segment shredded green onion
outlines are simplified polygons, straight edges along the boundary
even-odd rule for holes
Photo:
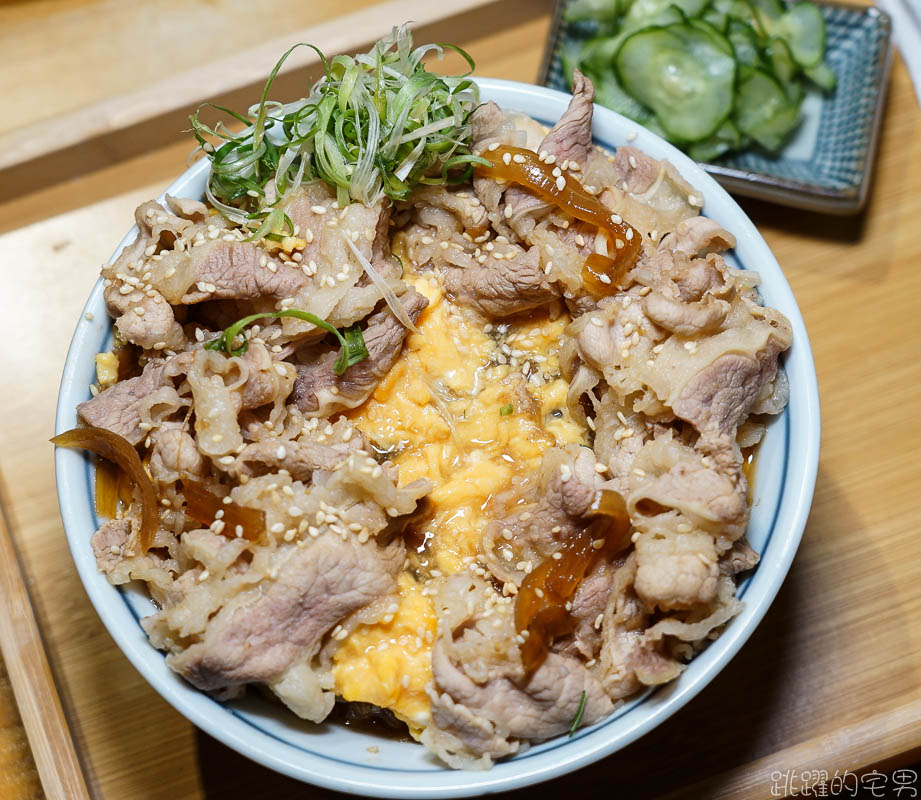
[[[242,356],[247,350],[250,342],[243,336],[240,347],[234,347],[234,342],[246,326],[260,319],[279,317],[293,317],[310,323],[334,334],[340,342],[341,347],[339,357],[334,366],[334,370],[337,375],[343,374],[346,370],[369,356],[360,327],[356,324],[341,332],[327,322],[312,313],[296,309],[290,309],[273,312],[258,313],[244,317],[227,328],[217,337],[204,344],[205,349],[224,352],[232,356]]]
[[[587,695],[585,690],[583,689],[577,711],[569,730],[569,738],[572,738],[581,723],[585,708]]]
[[[514,410],[514,406],[511,402],[507,404],[500,407],[499,412],[500,416],[507,416],[512,414]]]
[[[430,50],[442,55],[446,47],[459,53],[473,70],[474,62],[465,51],[453,45],[428,44],[413,49],[411,32],[403,25],[376,43],[368,53],[355,56],[339,55],[329,60],[313,44],[299,43],[284,53],[268,77],[259,103],[245,115],[214,104],[202,104],[190,117],[193,134],[212,163],[205,197],[232,222],[250,227],[255,239],[292,232],[290,221],[283,216],[282,201],[304,182],[319,178],[336,187],[339,204],[355,201],[371,205],[384,197],[404,200],[417,184],[453,184],[469,180],[474,165],[488,163],[470,152],[470,114],[478,103],[478,89],[468,75],[443,76],[428,72],[421,60]],[[305,98],[288,104],[268,100],[270,88],[287,57],[299,46],[309,47],[319,54],[325,73]],[[200,120],[201,110],[210,107],[249,127],[240,133],[233,133],[222,121],[211,127]]]

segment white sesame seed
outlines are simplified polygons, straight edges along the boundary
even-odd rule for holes
[[[511,161],[511,154],[507,152],[503,154],[502,159],[503,161],[506,165],[510,165]]]
[[[513,160],[517,163],[524,163],[526,159],[525,158],[522,154],[516,154],[513,156]]]
[[[491,152],[497,150],[500,146],[498,142],[493,142],[495,143],[492,143],[488,146],[487,150]]]
[[[285,529],[284,523],[278,522],[272,525],[269,529],[271,533],[282,533]]]
[[[218,463],[224,465],[230,465],[235,462],[235,458],[231,455],[227,455],[222,457],[218,459]]]
[[[561,191],[566,188],[566,181],[564,176],[559,176],[556,180],[556,188]]]
[[[557,551],[552,554],[552,558],[555,560],[560,560],[562,559],[562,555],[561,553]]]
[[[325,214],[327,211],[327,207],[320,205],[314,205],[310,208],[314,214],[321,215]]]

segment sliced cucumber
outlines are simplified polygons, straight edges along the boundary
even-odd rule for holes
[[[727,55],[734,57],[734,51],[730,42],[726,39],[725,35],[709,23],[700,18],[690,19],[689,24],[703,32],[710,37],[713,44],[721,49]]]
[[[563,17],[566,22],[580,22],[587,21],[612,22],[616,20],[619,14],[618,0],[574,0],[566,6]]]
[[[769,60],[770,66],[776,77],[784,84],[790,83],[794,78],[798,70],[798,66],[794,60],[789,47],[785,41],[778,37],[773,37],[766,46],[766,54]]]
[[[812,3],[802,2],[789,8],[776,23],[777,34],[783,37],[789,45],[794,60],[804,68],[815,67],[821,63],[825,52],[825,23],[820,9]]]
[[[714,34],[707,33],[688,25],[672,25],[667,27],[647,29],[633,34],[625,40],[615,59],[618,76],[624,89],[643,104],[652,110],[669,136],[679,141],[691,142],[710,137],[729,116],[732,109],[736,67],[734,59],[714,42]]]
[[[743,142],[743,136],[732,120],[727,120],[712,136],[707,139],[692,144],[688,149],[688,153],[695,161],[711,161],[732,150],[739,149]]]
[[[837,82],[837,77],[831,68],[824,61],[816,66],[808,68],[804,71],[806,77],[826,92],[831,92],[835,90]]]
[[[730,19],[728,24],[726,37],[732,46],[737,62],[743,66],[764,68],[766,64],[761,54],[759,37],[753,28],[749,25],[736,19]]]
[[[659,2],[659,0],[636,0],[637,3],[648,3],[651,10],[642,17],[631,17],[629,14],[623,18],[619,34],[621,42],[630,34],[640,30],[652,27],[658,27],[687,22],[687,16],[677,4],[671,0],[666,3]]]
[[[697,17],[707,5],[708,0],[633,0],[622,21],[623,29],[637,30],[659,24],[667,24],[658,21],[663,13],[673,6],[686,18]]]
[[[591,73],[593,77],[602,75],[612,70],[614,57],[626,37],[620,34],[615,36],[593,38],[584,44],[578,63],[583,72]]]
[[[582,54],[581,44],[570,40],[565,42],[560,54],[562,74],[570,91],[572,90],[575,69],[580,66],[580,61]]]
[[[732,0],[728,14],[732,18],[744,23],[753,29],[759,37],[764,35],[765,31],[762,21],[763,15],[747,0]]]
[[[605,72],[599,75],[591,75],[595,86],[595,101],[599,104],[635,121],[641,124],[647,124],[652,117],[652,112],[624,91],[610,67]]]
[[[778,0],[750,0],[751,4],[756,10],[761,12],[771,19],[779,19],[782,15],[784,11],[784,5]]]
[[[772,151],[779,150],[788,134],[796,127],[799,119],[799,101],[792,102],[781,84],[773,76],[762,70],[742,67],[737,88],[734,120],[741,132],[748,135],[766,149]]]
[[[706,22],[721,33],[725,34],[729,19],[728,14],[717,10],[711,6],[704,11],[700,19]]]

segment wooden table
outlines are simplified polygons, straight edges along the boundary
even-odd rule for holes
[[[822,455],[812,516],[790,575],[762,625],[729,667],[691,704],[640,742],[592,767],[536,790],[538,795],[653,797],[770,797],[774,770],[892,768],[921,754],[921,473],[916,462],[921,448],[921,116],[904,64],[895,61],[875,185],[866,213],[856,218],[830,218],[748,201],[743,202],[785,269],[805,317],[817,363],[823,414]],[[0,172],[0,292],[5,334],[0,355],[4,387],[0,400],[0,504],[18,545],[60,693],[92,792],[104,798],[317,797],[333,794],[292,782],[249,762],[200,732],[158,697],[116,648],[88,602],[67,551],[56,501],[50,437],[61,365],[82,303],[138,202],[156,195],[181,169],[191,146],[179,114],[169,114],[150,123],[75,146],[33,164]],[[194,18],[219,27],[212,44],[178,26],[167,35],[133,36],[129,10],[138,16],[142,3],[64,0],[0,5],[0,96],[13,98],[13,111],[29,122],[123,90],[164,70],[184,68],[278,34],[278,19],[294,19],[298,25],[368,4],[275,0],[264,13],[246,15],[247,3],[220,0],[194,10]],[[479,74],[534,81],[549,20],[549,0],[499,3],[422,29],[419,40],[457,41],[475,57]],[[41,797],[41,789],[5,676],[0,675],[0,798]],[[303,73],[282,80],[279,93],[294,95]],[[227,24],[226,15],[253,20],[242,30]],[[102,21],[108,18],[120,35],[106,36]],[[163,2],[165,15],[189,5]],[[20,91],[22,75],[30,75],[32,92]],[[148,11],[145,31],[158,31]]]

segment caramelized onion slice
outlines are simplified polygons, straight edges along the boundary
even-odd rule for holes
[[[629,267],[623,263],[619,264],[616,259],[598,253],[594,253],[589,255],[583,266],[582,273],[583,284],[589,293],[597,297],[602,297],[614,294],[623,287],[626,275]]]
[[[477,166],[476,171],[479,175],[502,179],[525,187],[577,219],[593,224],[608,234],[612,265],[609,276],[613,282],[607,285],[603,280],[585,286],[590,292],[595,293],[593,286],[599,286],[604,290],[597,292],[602,295],[610,294],[636,262],[640,252],[641,236],[636,230],[585,190],[578,178],[568,171],[561,170],[557,177],[553,173],[555,166],[544,162],[531,150],[501,144],[496,150],[483,153],[492,163],[491,167]]]
[[[141,523],[138,538],[138,545],[142,553],[146,553],[152,544],[157,530],[158,522],[157,498],[153,484],[145,471],[135,448],[124,438],[106,429],[89,426],[69,430],[54,437],[49,441],[57,446],[88,450],[116,464],[126,473],[140,493],[141,501]]]
[[[564,541],[560,549],[561,559],[548,558],[524,578],[518,592],[515,609],[515,622],[517,630],[527,636],[520,650],[527,677],[531,675],[543,662],[554,639],[571,632],[575,627],[575,621],[565,604],[572,599],[584,577],[601,558],[610,558],[626,549],[630,543],[630,522],[625,503],[621,495],[613,490],[602,490],[592,506],[591,513],[594,518],[585,528]]]
[[[224,511],[220,519],[224,522],[223,533],[231,537],[236,536],[236,527],[240,525],[242,530],[241,537],[251,541],[259,541],[265,529],[265,515],[263,511],[239,505],[233,502],[224,503],[222,498],[214,494],[202,484],[195,481],[184,480],[182,493],[186,502],[185,511],[186,515],[199,522],[209,526],[214,522],[219,511]]]

